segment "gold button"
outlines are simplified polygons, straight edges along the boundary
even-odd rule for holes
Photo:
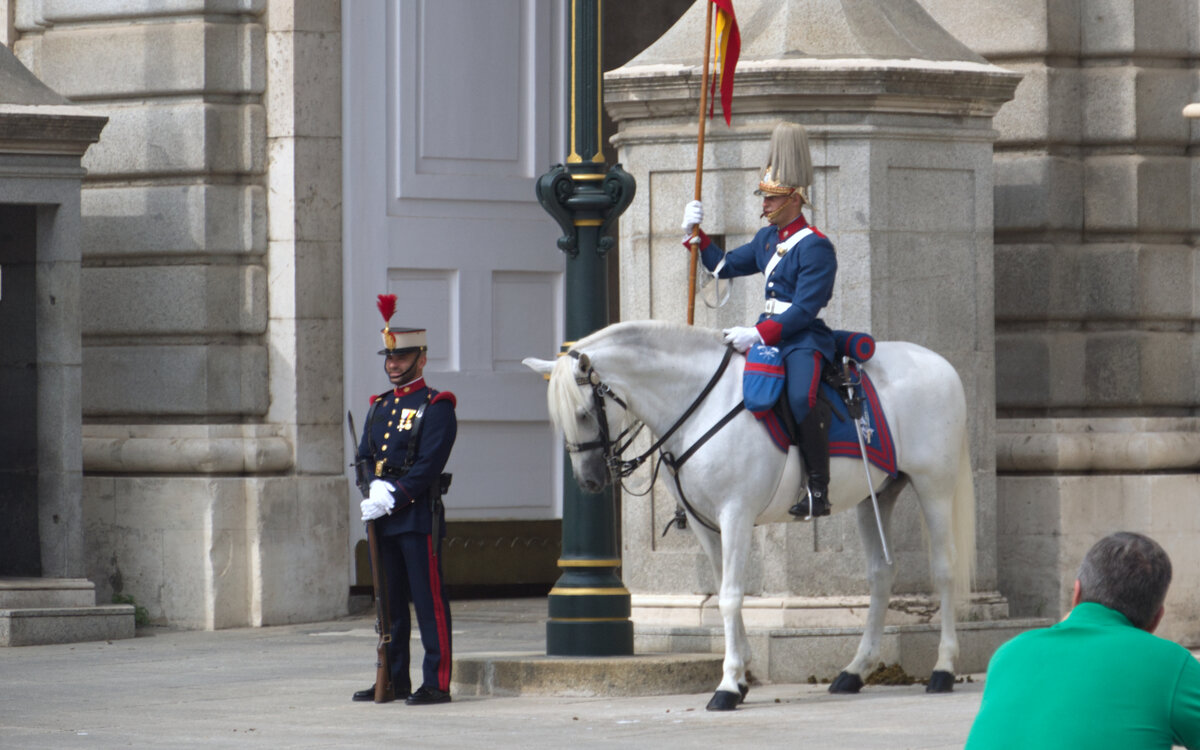
[[[384,438],[386,439],[390,439],[390,431],[389,433],[385,433]]]

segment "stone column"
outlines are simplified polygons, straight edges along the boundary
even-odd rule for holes
[[[991,61],[1025,74],[1014,102],[997,116],[995,217],[998,524],[998,579],[1014,613],[1058,618],[1068,610],[1074,577],[1083,554],[1099,538],[1118,529],[1143,532],[1158,540],[1173,558],[1175,575],[1159,634],[1193,647],[1200,644],[1200,514],[1198,508],[1200,441],[1197,323],[1200,300],[1197,276],[1198,179],[1195,150],[1200,127],[1180,114],[1185,104],[1195,100],[1197,2],[1181,0],[1159,4],[1120,0],[1098,4],[1027,0],[1001,5],[953,0],[920,0],[940,22]]]
[[[101,598],[116,593],[134,597],[154,621],[185,627],[215,628],[321,619],[345,613],[348,485],[342,470],[340,244],[340,3],[279,1],[130,3],[119,0],[59,4],[16,0],[16,53],[37,75],[63,94],[111,117],[105,136],[89,154],[82,198],[83,448],[88,575],[98,584]]]
[[[992,116],[1013,95],[1019,76],[989,64],[941,29],[915,2],[868,3],[750,1],[738,4],[743,46],[734,89],[732,129],[715,119],[708,125],[704,188],[707,230],[732,248],[750,239],[760,226],[760,199],[751,194],[765,160],[770,129],[784,118],[808,127],[816,172],[811,220],[832,239],[839,257],[838,286],[824,317],[832,327],[870,331],[878,340],[908,340],[938,351],[955,365],[966,384],[978,508],[977,617],[1004,616],[1004,602],[996,593],[992,267]],[[693,181],[704,7],[698,2],[663,37],[624,67],[606,74],[606,104],[620,131],[613,141],[641,189],[621,222],[622,317],[685,320],[686,266],[678,221]],[[848,515],[815,522],[759,527],[748,579],[747,625],[766,629],[858,624],[866,603],[865,565],[854,519]],[[675,505],[662,486],[651,499],[627,498],[624,503],[624,561],[642,647],[681,648],[682,640],[667,626],[707,626],[719,622],[708,563],[688,533],[659,536]],[[913,617],[893,616],[893,623],[929,620],[926,547],[913,498],[902,497],[890,541],[897,564],[896,593],[909,596]],[[761,278],[736,281],[730,303],[721,309],[698,308],[696,325],[719,327],[755,321],[762,303]],[[771,679],[808,677],[795,674],[768,649]],[[990,652],[984,649],[970,666],[982,669]],[[837,669],[837,656],[813,669]]]

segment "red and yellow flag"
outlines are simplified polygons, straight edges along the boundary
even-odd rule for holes
[[[733,7],[732,0],[710,0],[715,7],[716,13],[715,25],[716,29],[716,43],[714,47],[714,69],[720,73],[712,78],[712,88],[715,93],[718,76],[720,81],[720,97],[726,125],[731,125],[733,83],[735,70],[740,52],[740,35]],[[710,96],[710,118],[712,114],[715,96]]]

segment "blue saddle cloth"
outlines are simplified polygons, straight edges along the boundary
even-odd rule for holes
[[[868,461],[893,478],[897,473],[895,447],[890,431],[876,392],[868,375],[860,369],[861,382],[860,386],[868,432],[864,439]],[[849,419],[845,406],[835,388],[822,380],[820,386],[826,398],[835,405],[829,437],[831,457],[843,457],[860,458],[861,454],[853,421]],[[786,429],[772,410],[754,414],[767,430],[777,448],[784,452],[788,450],[790,442]]]

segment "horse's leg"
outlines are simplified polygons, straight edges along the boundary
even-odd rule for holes
[[[940,598],[941,634],[938,651],[938,658],[926,689],[927,692],[952,692],[955,678],[955,665],[959,651],[956,629],[955,564],[955,549],[952,512],[953,480],[949,479],[950,487],[942,488],[932,481],[921,481],[914,478],[913,483],[919,496],[929,536],[931,572],[932,583]]]
[[[859,533],[866,553],[870,600],[866,626],[855,657],[830,685],[829,693],[857,693],[863,686],[863,677],[879,664],[882,638],[886,614],[894,579],[894,565],[888,566],[884,560],[883,547],[881,542],[872,504],[864,499],[856,508]],[[898,481],[891,484],[878,494],[882,524],[886,534],[890,534],[890,521],[897,497],[904,483]]]
[[[725,649],[722,681],[707,705],[707,710],[732,710],[743,701],[748,689],[746,670],[750,655],[749,644],[742,615],[746,563],[751,545],[752,519],[743,517],[733,508],[722,514],[720,539],[723,572],[719,586],[719,606],[724,623]]]

